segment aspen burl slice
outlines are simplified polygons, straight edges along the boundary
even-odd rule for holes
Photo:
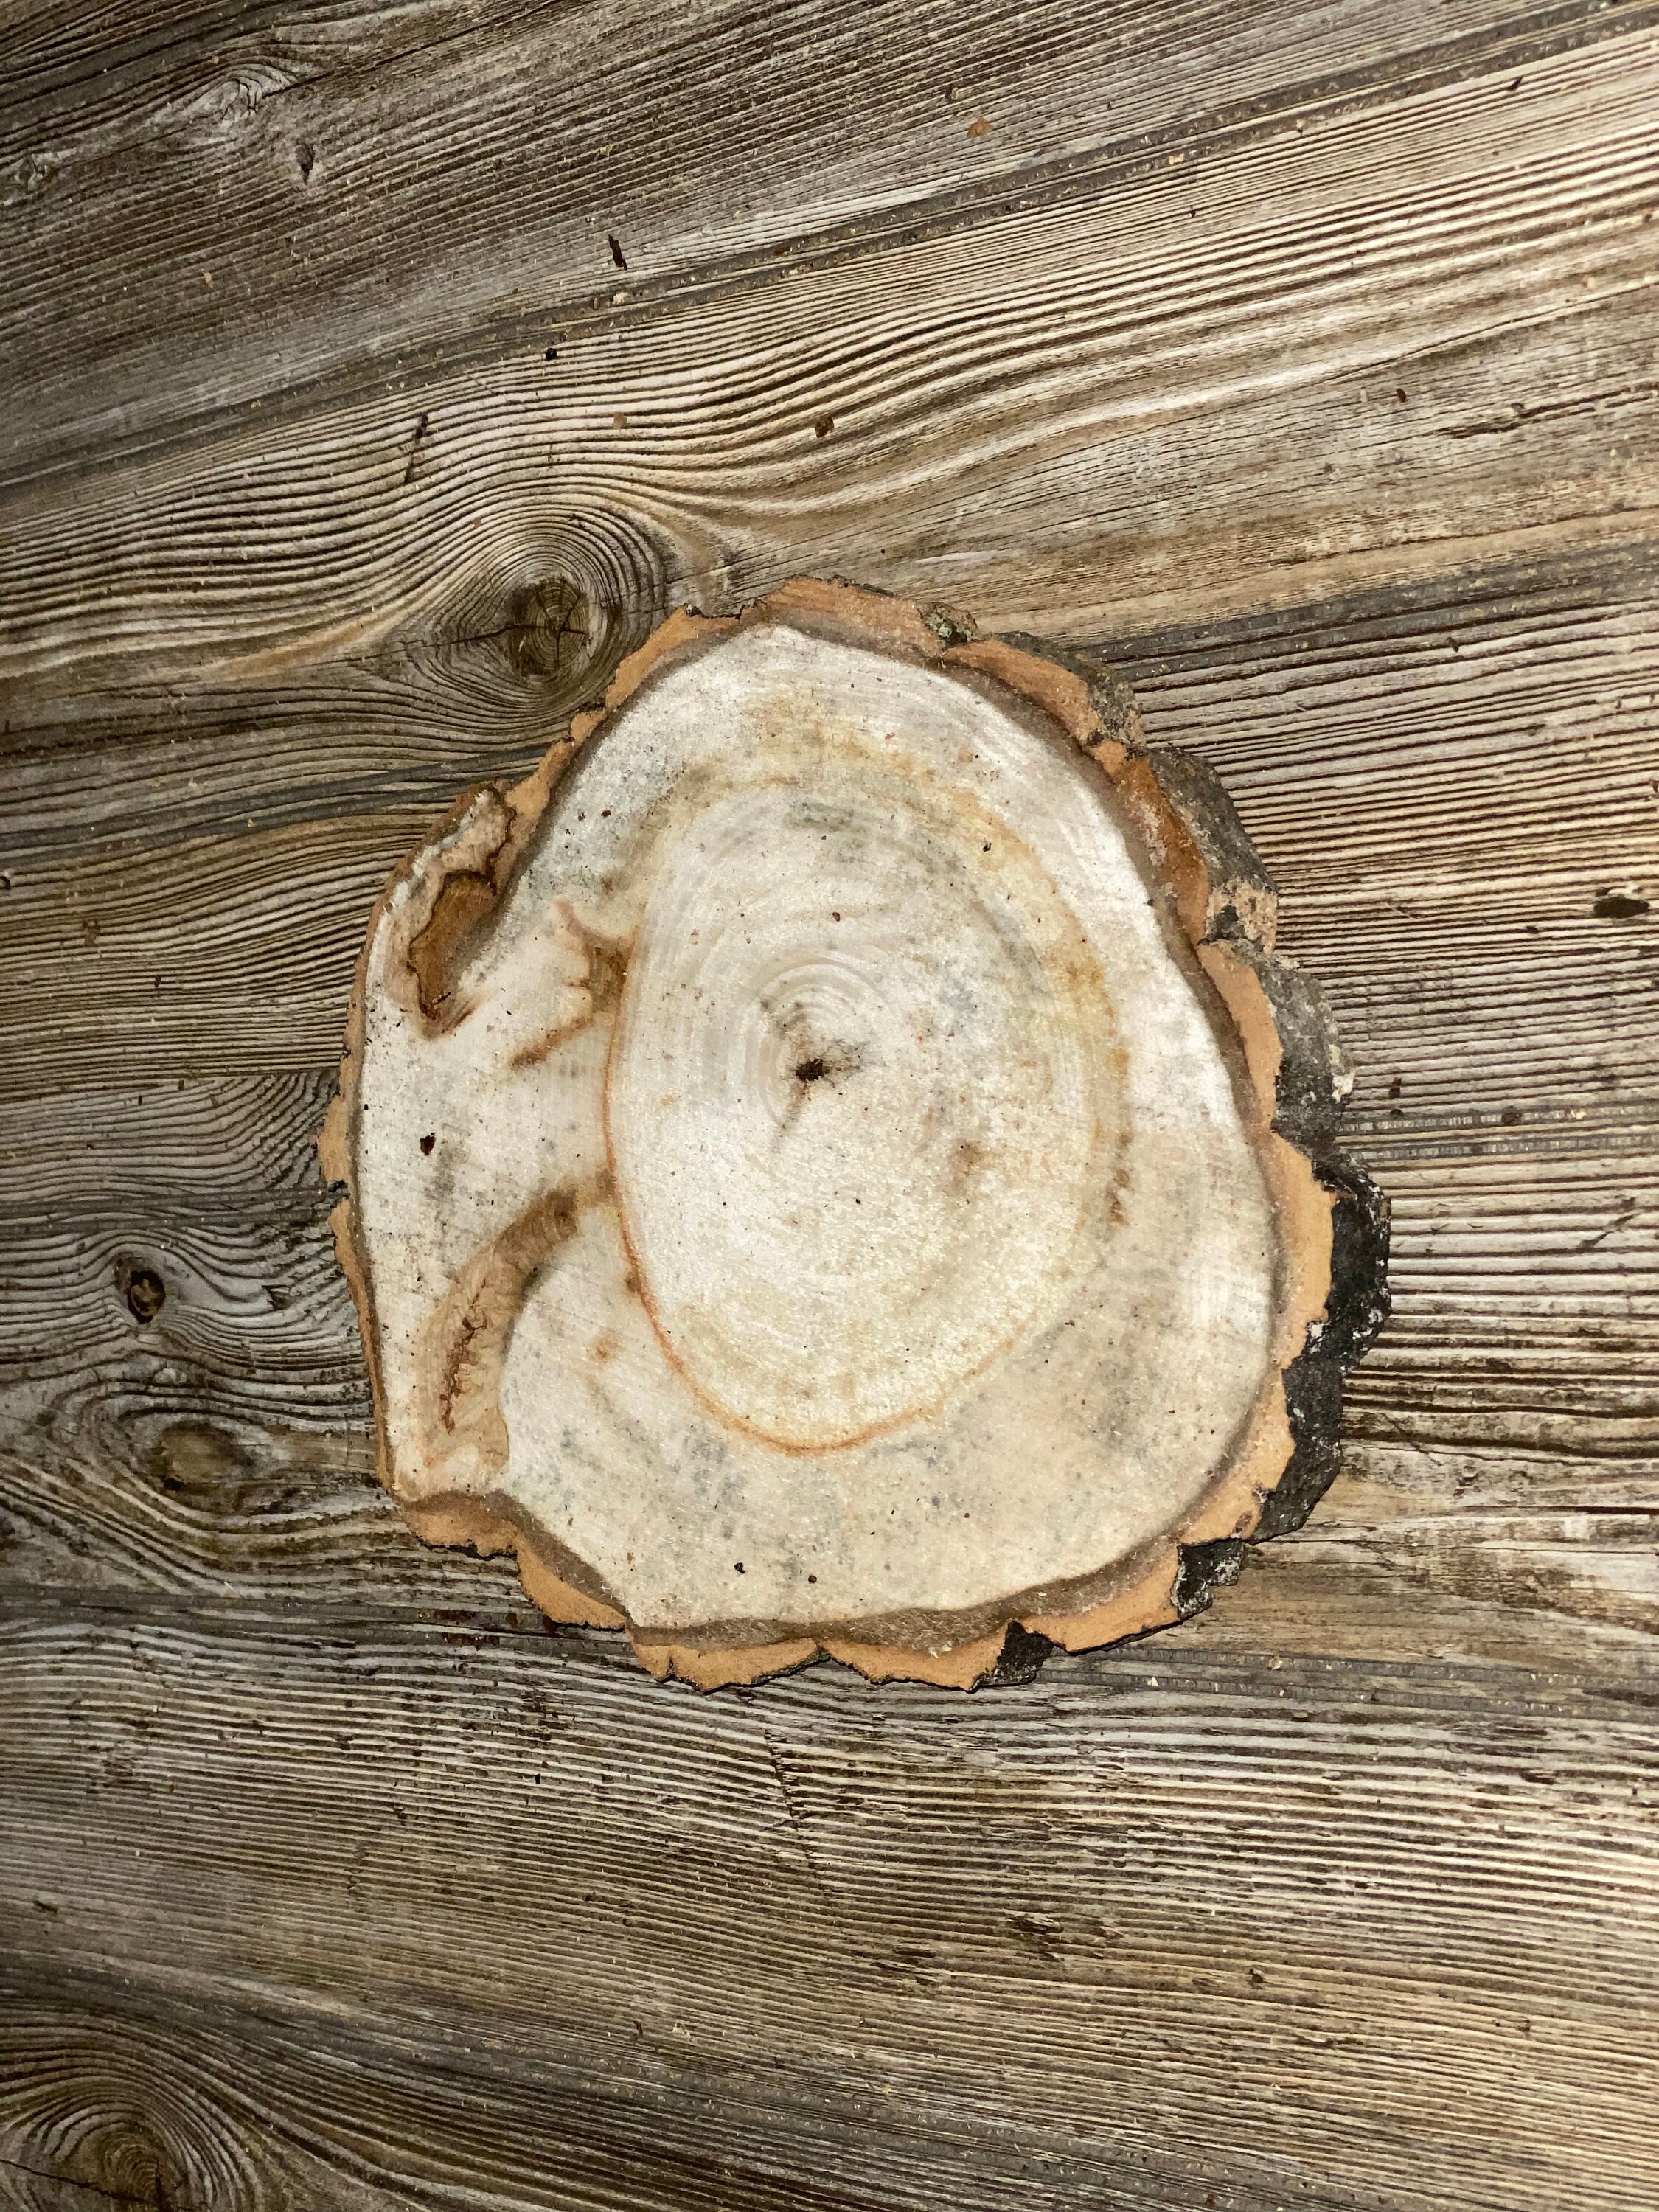
[[[873,594],[803,581],[728,619],[672,617],[526,783],[473,790],[380,898],[361,963],[340,1092],[323,1135],[325,1170],[349,1188],[334,1219],[368,1348],[385,1484],[425,1538],[515,1553],[526,1592],[556,1620],[626,1626],[651,1668],[712,1687],[832,1655],[866,1673],[969,1686],[996,1671],[1012,1623],[1075,1650],[1180,1618],[1237,1567],[1242,1540],[1298,1520],[1333,1473],[1339,1377],[1382,1318],[1382,1211],[1369,1183],[1334,1150],[1332,1053],[1315,1002],[1272,952],[1273,899],[1228,805],[1188,757],[1138,747],[1131,714],[1057,661]]]

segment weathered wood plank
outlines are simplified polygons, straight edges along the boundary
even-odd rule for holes
[[[133,1131],[146,1145],[112,1176],[94,1158],[79,1194],[5,1213],[6,1450],[0,1487],[9,1531],[4,1579],[289,1595],[349,1604],[359,1590],[417,1603],[516,1602],[496,1569],[448,1571],[434,1554],[398,1540],[370,1481],[367,1387],[307,1143],[323,1083],[285,1091],[287,1142],[265,1121],[246,1132],[246,1091],[162,1091],[149,1108],[106,1093],[57,1102],[58,1123]],[[1509,1597],[1541,1633],[1576,1618],[1653,1626],[1649,1511],[1659,1502],[1653,1407],[1659,1391],[1656,1165],[1580,1133],[1576,1152],[1529,1154],[1512,1131],[1498,1129],[1505,1152],[1449,1162],[1371,1156],[1396,1202],[1395,1319],[1354,1388],[1346,1432],[1351,1481],[1321,1510],[1315,1533],[1358,1567],[1401,1576],[1399,1631],[1421,1591]],[[158,1318],[141,1323],[122,1297],[123,1267],[151,1268],[167,1291]],[[1572,1588],[1562,1583],[1558,1555],[1571,1528],[1586,1552]],[[1478,1647],[1513,1632],[1502,1616],[1472,1627]],[[227,1162],[200,1139],[216,1128],[237,1156]],[[1490,1571],[1500,1553],[1515,1563],[1507,1592]]]
[[[82,6],[76,0],[48,0],[14,10],[0,30],[0,149],[15,156],[36,145],[49,145],[59,159],[149,137],[194,108],[197,125],[223,117],[240,70],[266,76],[268,90],[278,90],[341,70],[367,69],[526,12],[524,0],[119,0],[119,4]]]
[[[15,1973],[0,2003],[0,2035],[18,2051],[16,2118],[0,2099],[0,2127],[22,2159],[50,2157],[114,2182],[160,2172],[174,2203],[197,2203],[190,2186],[206,2169],[230,2206],[313,2204],[363,2212],[409,2205],[612,2208],[617,2212],[723,2212],[734,2204],[791,2212],[993,2212],[1007,2203],[1128,2211],[1189,2198],[1241,2212],[1273,2212],[1281,2193],[1246,2149],[1234,2153],[1230,2172],[1199,2143],[1163,2151],[1085,2140],[1060,2127],[1024,2130],[1018,2139],[957,2107],[896,2110],[894,2099],[785,2068],[699,2065],[696,2054],[601,2046],[596,2078],[568,2060],[507,2065],[485,2050],[462,2051],[456,2035],[387,2043],[302,2009],[256,2014],[214,1986],[146,1988],[40,1965]],[[0,2202],[33,2212],[101,2212],[121,2197],[26,2179],[12,2198],[0,2162]],[[65,2147],[35,2115],[54,2092],[100,2120]],[[170,2126],[144,2122],[159,2106]]]
[[[1351,1387],[1349,1482],[1320,1516],[1318,1589],[1285,1598],[1285,1632],[1331,1639],[1345,1589],[1367,1589],[1369,1649],[1417,1649],[1427,1623],[1457,1649],[1559,1648],[1577,1622],[1644,1623],[1643,1524],[1606,1526],[1578,1574],[1561,1572],[1562,1516],[1654,1505],[1656,1167],[1650,921],[1597,917],[1595,898],[1615,882],[1654,890],[1658,617],[1643,566],[1607,562],[1494,574],[1468,597],[1370,598],[1116,641],[1108,656],[1133,682],[1152,737],[1202,749],[1222,772],[1282,884],[1284,931],[1336,1000],[1358,1071],[1354,1137],[1396,1204],[1395,1320]],[[363,1379],[312,1156],[357,924],[260,872],[260,851],[310,854],[319,883],[380,816],[387,778],[399,779],[387,846],[485,760],[495,700],[520,699],[527,745],[547,679],[494,666],[473,714],[447,734],[447,679],[324,669],[293,684],[185,693],[179,714],[53,706],[22,750],[14,908],[39,959],[49,916],[65,951],[40,975],[37,1018],[78,1024],[35,1060],[7,1117],[18,1174],[4,1204],[4,1337],[11,1348],[13,1577],[286,1593],[332,1604],[358,1580],[419,1603],[511,1601],[494,1568],[445,1569],[393,1540],[368,1489]],[[288,929],[312,1009],[295,1073],[191,1073],[241,1048],[255,1065],[282,1054],[260,927]],[[169,1291],[159,1323],[141,1327],[122,1299],[117,1270],[130,1258],[155,1267]],[[164,947],[179,1018],[157,1030],[130,994]],[[118,735],[143,764],[130,787],[94,781]],[[145,1089],[58,1091],[66,1075],[110,1078],[112,1062]],[[112,917],[87,885],[125,887]],[[392,854],[362,866],[362,904]],[[1583,793],[1564,823],[1559,793]]]
[[[534,1620],[507,1565],[422,1547],[402,1526],[371,1480],[367,1439],[289,1427],[262,1431],[249,1410],[210,1389],[144,1392],[142,1376],[101,1392],[105,1428],[128,1422],[112,1449],[67,1457],[51,1437],[21,1456],[0,1453],[0,1515],[4,1515],[3,1584],[9,1589],[80,1591],[162,1611],[170,1593],[217,1614],[229,1631],[246,1609],[270,1607],[322,1627],[342,1620],[416,1618],[501,1631]],[[1653,1509],[1502,1510],[1462,1489],[1450,1504],[1353,1476],[1341,1478],[1306,1529],[1247,1559],[1240,1580],[1180,1635],[1194,1650],[1364,1659],[1396,1665],[1443,1660],[1540,1668],[1634,1692],[1652,1680],[1659,1613]],[[130,1465],[134,1431],[148,1437],[149,1455]]]
[[[0,161],[9,160],[7,347],[15,461],[66,459],[203,408],[238,404],[339,372],[542,346],[570,311],[708,283],[714,271],[761,276],[810,252],[842,252],[893,222],[950,224],[996,200],[1116,187],[1123,171],[1202,158],[1273,125],[1486,71],[1514,74],[1566,47],[1652,18],[1643,5],[1522,7],[1497,0],[1200,4],[1165,11],[1059,3],[919,22],[908,0],[873,0],[854,15],[805,4],[769,8],[762,29],[749,7],[713,0],[667,15],[640,0],[466,9],[434,0],[416,8],[352,5],[155,9],[149,21],[28,17],[11,39],[10,96],[0,103]],[[503,86],[533,88],[533,96],[503,103]]]
[[[1448,600],[1443,586],[1379,613],[1376,595],[1120,638],[1099,651],[1132,682],[1152,739],[1199,748],[1220,771],[1281,889],[1284,941],[1326,987],[1357,1071],[1356,1109],[1393,1123],[1455,1111],[1535,1119],[1659,1090],[1652,995],[1659,877],[1659,611],[1643,560],[1577,560],[1492,575]],[[498,661],[318,670],[289,681],[56,702],[19,714],[4,911],[18,968],[0,1023],[31,1042],[0,1074],[10,1094],[204,1069],[318,1069],[335,1054],[361,920],[386,872],[470,780],[527,767],[586,679],[549,647],[521,673]],[[131,773],[108,776],[112,750]]]
[[[148,1197],[142,1155],[110,1186],[94,1164],[81,1200],[9,1220],[7,1335],[13,1347],[0,1477],[7,1583],[165,1590],[334,1607],[386,1604],[517,1610],[517,1591],[500,1567],[428,1552],[401,1532],[371,1479],[367,1387],[306,1146],[318,1099],[303,1085],[289,1097],[291,1153],[261,1126],[244,1187],[198,1139],[218,1116],[235,1146],[240,1125],[211,1093],[160,1100],[178,1118],[176,1156],[159,1129],[105,1094],[77,1103],[88,1121],[154,1133]],[[1659,1273],[1654,1264],[1655,1167],[1578,1131],[1575,1152],[1526,1152],[1524,1137],[1500,1126],[1488,1138],[1506,1150],[1453,1160],[1372,1158],[1396,1199],[1395,1316],[1353,1389],[1346,1433],[1349,1473],[1305,1531],[1251,1565],[1278,1578],[1251,1599],[1230,1592],[1200,1636],[1299,1638],[1303,1648],[1402,1654],[1425,1648],[1587,1666],[1639,1661],[1658,1622],[1653,1559]],[[120,1296],[124,1259],[154,1268],[168,1301],[155,1322],[139,1323]],[[300,1188],[270,1190],[258,1164],[270,1154],[307,1161]],[[1620,1632],[1594,1662],[1583,1638],[1592,1622]]]
[[[0,1017],[0,1035],[34,1041],[33,1059],[9,1049],[0,1097],[38,1096],[64,1083],[155,1082],[182,1073],[314,1071],[335,1048],[362,922],[397,860],[432,829],[437,809],[404,807],[233,839],[200,840],[131,860],[86,859],[18,873],[6,908],[18,974]],[[1649,841],[1620,840],[1590,815],[1528,907],[1510,886],[1498,905],[1480,881],[1427,883],[1406,859],[1401,891],[1310,897],[1285,927],[1296,957],[1321,978],[1348,1046],[1383,1097],[1395,1082],[1421,1112],[1558,1113],[1585,1096],[1626,1091],[1650,1097],[1659,1075],[1651,1011],[1653,923],[1597,916],[1595,903],[1607,887],[1655,879]]]
[[[676,596],[735,603],[792,571],[831,568],[921,599],[969,597],[986,624],[1085,637],[1272,600],[1292,564],[1399,579],[1468,567],[1479,544],[1633,543],[1656,500],[1650,316],[1659,172],[1647,123],[1659,76],[1645,33],[1542,61],[1523,80],[1490,76],[1309,124],[1200,167],[1160,167],[1115,191],[981,221],[969,254],[954,234],[875,247],[780,283],[561,329],[554,363],[540,347],[389,392],[382,377],[305,419],[188,441],[82,476],[71,508],[50,477],[10,499],[0,568],[0,667],[16,676],[285,665],[360,652],[390,637],[439,641],[499,631],[526,592],[559,578],[579,599],[648,623]]]
[[[1534,1152],[1510,1130],[1494,1130],[1504,1149],[1419,1162],[1379,1145],[1361,1147],[1394,1200],[1395,1315],[1352,1388],[1351,1433],[1367,1438],[1382,1465],[1390,1440],[1543,1456],[1544,1463],[1626,1462],[1633,1480],[1648,1461],[1642,1430],[1659,1376],[1653,1332],[1659,1276],[1654,1232],[1659,1170],[1652,1154],[1599,1143],[1599,1132],[1574,1131],[1573,1149]],[[187,1146],[228,1108],[215,1089],[69,1094],[54,1102],[70,1160],[89,1164],[85,1187],[0,1208],[4,1255],[5,1376],[14,1382],[68,1381],[88,1367],[185,1364],[202,1383],[285,1389],[359,1411],[361,1379],[351,1310],[333,1265],[310,1139],[321,1080],[276,1094],[283,1115],[259,1127],[257,1157],[281,1156],[280,1179],[235,1181],[211,1163],[198,1174]],[[75,1130],[125,1115],[136,1143],[118,1177],[100,1172]],[[136,1317],[119,1285],[124,1259],[155,1270],[167,1301],[154,1321]]]
[[[571,709],[606,684],[617,659],[638,641],[625,626],[573,633],[559,626],[560,610],[535,601],[501,635],[434,652],[394,646],[368,661],[326,663],[251,684],[118,686],[29,701],[20,686],[6,719],[8,874],[14,889],[34,855],[117,858],[192,837],[278,829],[403,805],[441,808],[475,780],[518,776],[567,726]]]
[[[1633,1996],[1655,1955],[1651,1719],[1644,1704],[1521,1668],[1253,1659],[1158,1645],[1052,1668],[1035,1683],[971,1703],[887,1692],[856,1701],[811,1674],[739,1699],[654,1691],[592,1638],[304,1629],[70,1611],[15,1616],[4,1645],[9,1771],[0,1887],[29,1931],[11,1972],[10,2017],[58,2015],[14,2078],[8,2141],[30,2148],[29,2100],[63,2067],[82,2112],[143,2096],[158,2152],[183,2158],[201,2135],[254,2160],[261,2140],[323,2149],[379,2186],[482,2185],[534,2203],[580,2199],[587,2144],[616,2162],[586,2168],[593,2202],[630,2204],[627,2148],[683,2161],[672,2203],[763,2202],[769,2173],[787,2203],[979,2204],[1026,2159],[1023,2201],[1053,2203],[1279,2203],[1640,2206],[1656,2179],[1632,2073],[1652,2057],[1650,2023]],[[477,2167],[479,2107],[523,2153],[507,2168]],[[504,2122],[540,2109],[551,2124],[532,2142]]]

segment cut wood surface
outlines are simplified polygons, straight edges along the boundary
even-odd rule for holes
[[[0,1000],[0,1588],[4,1589],[0,2202],[49,2212],[106,2207],[989,2208],[1646,2212],[1659,2191],[1652,2112],[1659,1383],[1659,611],[1654,592],[1655,10],[1643,6],[915,9],[126,5],[54,5],[10,14],[0,76],[7,447],[0,517],[5,993]],[[1067,1658],[973,1700],[825,1671],[709,1698],[650,1684],[615,1635],[543,1630],[504,1562],[420,1545],[374,1481],[369,1393],[312,1141],[331,1089],[356,951],[380,886],[467,784],[523,777],[677,603],[725,614],[799,572],[836,573],[1057,643],[1133,694],[1148,738],[1214,769],[1279,890],[1280,944],[1319,981],[1355,1070],[1346,1135],[1393,1201],[1392,1319],[1347,1386],[1344,1471],[1304,1528],[1234,1559],[1209,1610],[1144,1644]]]
[[[556,1620],[627,1627],[653,1669],[716,1687],[831,1655],[868,1674],[972,1685],[995,1672],[1011,1621],[1078,1650],[1180,1618],[1190,1556],[1302,1516],[1330,1478],[1340,1376],[1384,1316],[1382,1210],[1367,1179],[1334,1152],[1337,1048],[1316,999],[1273,952],[1276,901],[1231,808],[1188,756],[1127,742],[1121,700],[1052,658],[970,637],[905,602],[803,580],[724,620],[672,617],[523,783],[476,786],[377,901],[357,973],[339,1095],[320,1141],[325,1173],[348,1189],[335,1220],[374,1387],[382,1479],[422,1535],[516,1553],[527,1592]]]

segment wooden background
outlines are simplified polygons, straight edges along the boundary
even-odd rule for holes
[[[28,2212],[1073,2212],[1073,2208],[1627,2208],[1659,2202],[1655,2033],[1659,1284],[1659,7],[1602,0],[1004,0],[937,10],[914,0],[9,0],[0,33],[0,669],[6,679],[0,1000],[0,2204]],[[744,1693],[653,1688],[614,1637],[546,1631],[497,1565],[422,1549],[372,1484],[365,1379],[313,1156],[360,928],[381,878],[469,780],[521,770],[673,604],[727,610],[796,571],[841,574],[1096,653],[1133,684],[1152,737],[1213,761],[1283,888],[1286,943],[1326,984],[1358,1072],[1351,1138],[1394,1199],[1395,1316],[1352,1385],[1346,1472],[1315,1515],[1183,1629],[970,1698],[815,1672]]]

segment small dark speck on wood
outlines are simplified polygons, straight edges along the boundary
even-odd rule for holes
[[[612,262],[618,270],[627,270],[628,264],[622,247],[616,235],[608,233],[608,244]]]
[[[1592,910],[1597,918],[1623,921],[1639,919],[1650,912],[1650,902],[1639,896],[1610,890],[1597,897]]]
[[[315,152],[312,143],[301,140],[295,146],[296,161],[302,183],[308,183],[315,161]]]

